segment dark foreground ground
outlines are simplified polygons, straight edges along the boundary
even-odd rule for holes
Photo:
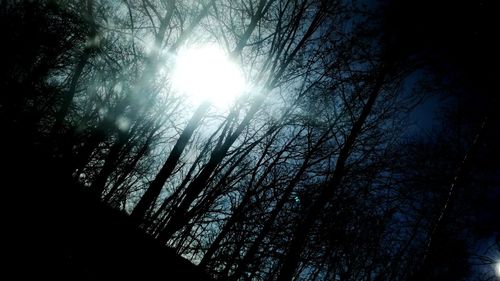
[[[57,163],[36,144],[26,143],[11,134],[4,137],[12,139],[2,146],[1,190],[2,222],[2,255],[0,280],[213,280],[190,262],[174,253],[174,251],[156,242],[130,223],[127,215],[102,205],[90,195],[69,179],[64,179],[64,166]]]

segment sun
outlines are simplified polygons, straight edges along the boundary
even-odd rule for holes
[[[225,108],[231,105],[234,101],[243,91],[245,87],[245,82],[242,73],[241,68],[229,58],[229,57],[222,49],[215,45],[207,45],[194,48],[188,48],[180,50],[175,59],[172,77],[172,85],[174,90],[186,96],[191,103],[198,104],[204,101],[208,101],[213,105],[219,108]]]

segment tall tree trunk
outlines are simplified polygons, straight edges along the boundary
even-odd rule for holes
[[[339,187],[345,174],[345,166],[357,138],[361,131],[363,125],[371,112],[376,100],[380,93],[386,76],[386,70],[383,68],[377,78],[374,85],[360,115],[353,125],[347,138],[340,151],[331,180],[323,190],[318,198],[308,209],[305,214],[303,219],[299,221],[294,231],[292,238],[278,274],[277,281],[292,281],[299,263],[301,254],[309,233],[316,219],[319,215],[328,201]]]
[[[114,195],[118,189],[123,183],[134,169],[139,161],[148,151],[154,135],[157,129],[150,130],[150,132],[145,142],[140,149],[136,154],[131,162],[126,165],[122,171],[120,176],[109,190],[104,197],[103,202],[109,202]]]
[[[132,219],[138,222],[144,217],[148,211],[154,204],[161,192],[163,186],[177,165],[181,155],[199,124],[209,107],[209,102],[203,102],[196,111],[189,121],[176,143],[169,156],[157,175],[148,188],[134,209],[131,215]]]
[[[221,147],[212,152],[211,157],[198,176],[190,183],[186,189],[185,196],[181,203],[174,211],[164,229],[160,233],[158,237],[160,241],[166,242],[170,239],[172,235],[188,222],[187,211],[188,213],[189,208],[193,202],[204,189],[210,177],[227,153],[229,149],[250,122],[253,117],[260,107],[263,101],[262,99],[255,103],[254,103],[251,109],[237,128],[224,142]]]
[[[104,164],[101,170],[94,181],[91,188],[95,193],[100,196],[103,192],[107,181],[109,177],[112,173],[116,166],[119,162],[122,151],[127,142],[130,138],[130,136],[134,134],[141,121],[135,123],[133,130],[127,131],[123,131],[119,130],[118,135],[109,152],[106,157]]]
[[[233,280],[238,280],[243,274],[256,255],[258,250],[262,243],[262,242],[274,225],[275,221],[285,205],[289,200],[294,189],[306,171],[310,164],[310,161],[316,151],[326,140],[331,130],[327,130],[311,149],[307,154],[301,166],[292,179],[285,188],[283,195],[277,203],[268,219],[266,221],[263,228],[255,239],[250,247],[247,251],[243,259],[241,259],[234,273],[230,279]]]

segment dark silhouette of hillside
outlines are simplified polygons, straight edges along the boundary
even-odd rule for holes
[[[4,253],[7,263],[6,268],[14,280],[36,279],[51,280],[213,280],[189,261],[179,256],[171,249],[157,242],[131,223],[129,216],[102,204],[92,195],[70,180],[64,178],[62,163],[48,157],[40,146],[29,145],[25,135],[19,135],[15,138],[17,145],[9,147],[16,152],[11,154],[4,150],[4,164],[2,189],[4,190],[3,201],[5,219],[2,228],[4,235]]]

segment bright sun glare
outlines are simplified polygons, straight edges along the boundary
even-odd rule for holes
[[[175,61],[175,65],[172,78],[172,87],[177,91],[188,96],[190,102],[197,103],[207,100],[217,107],[226,107],[230,105],[238,95],[240,95],[244,89],[245,85],[244,79],[239,66],[230,60],[223,50],[213,45],[209,45],[201,47],[184,49],[179,52]]]

